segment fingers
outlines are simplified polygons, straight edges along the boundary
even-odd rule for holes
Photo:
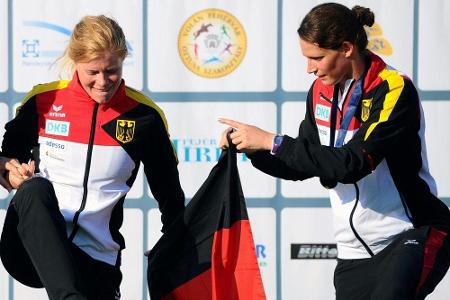
[[[20,186],[25,180],[21,175],[16,175],[11,172],[7,172],[8,180],[10,184],[13,189],[18,189]]]
[[[248,125],[234,120],[223,118],[219,118],[218,121],[223,124],[229,125],[230,127],[225,130],[223,134],[226,137],[227,134],[231,132],[230,137],[233,140],[238,134],[239,136],[239,132],[247,127],[248,127]],[[235,144],[234,141],[233,144]]]
[[[244,134],[245,130],[248,126],[248,125],[237,121],[225,118],[219,118],[218,121],[223,124],[231,126],[225,130],[222,134],[221,140],[219,144],[219,148],[226,149],[229,147],[227,135],[229,135],[231,141],[236,147],[238,151],[245,148],[245,144],[242,143],[244,138],[243,134]]]
[[[29,179],[34,176],[35,169],[35,165],[34,160],[27,164],[25,163],[21,163],[16,159],[5,157],[0,157],[0,174],[3,174],[0,177],[0,185],[7,189],[10,192],[13,188],[17,189],[24,181]]]
[[[30,179],[34,176],[35,165],[33,161],[28,164],[22,164],[18,167],[16,172],[11,171],[7,173],[9,183],[12,188],[17,189],[26,181]]]
[[[230,127],[229,127],[222,133],[221,138],[219,143],[219,147],[222,149],[227,149],[229,146],[228,142],[228,138],[227,137],[229,133],[233,131],[234,128]]]
[[[230,134],[230,139],[232,140],[235,145],[237,143],[234,143],[234,140],[242,136],[243,134],[243,132],[241,131],[236,130],[231,133]]]
[[[244,138],[242,132],[238,131],[235,131],[230,134],[230,136],[231,142],[235,145],[236,145],[240,144],[243,140]]]
[[[220,123],[228,125],[234,128],[238,129],[246,124],[240,123],[240,122],[229,119],[223,118],[219,118],[218,120]]]
[[[219,118],[219,122],[230,126],[232,126],[223,133],[220,144],[222,149],[228,146],[228,142],[226,139],[226,133],[229,133],[233,128],[235,129],[230,135],[231,142],[235,145],[238,152],[243,152],[248,153],[253,152],[257,150],[265,150],[269,147],[271,149],[272,140],[266,141],[269,133],[255,126],[224,118]],[[267,147],[266,144],[271,144]]]
[[[13,171],[19,167],[20,166],[20,162],[16,159],[9,159],[5,164],[5,169],[7,169],[9,171]]]
[[[34,166],[31,166],[31,163],[29,164],[22,163],[20,167],[18,169],[20,173],[24,179],[27,179],[33,176],[34,174]]]
[[[31,161],[29,164],[29,169],[32,177],[34,175],[35,171],[35,161]]]
[[[31,176],[30,172],[30,168],[28,164],[21,163],[17,160],[16,159],[12,159],[6,163],[5,166],[6,170],[8,170],[13,176],[18,177],[27,177]]]
[[[14,159],[12,159],[5,163],[5,169],[11,174],[14,176],[19,177],[17,176],[22,176],[20,171],[21,165],[18,160]]]
[[[6,166],[11,159],[7,157],[0,156],[0,185],[2,186],[10,192],[12,189],[12,187],[7,179],[9,171],[8,170]]]
[[[12,188],[17,189],[24,181],[34,177],[35,165],[34,160],[27,164],[25,163],[21,163],[16,159],[10,159],[5,163],[4,168],[7,172],[7,178],[0,178],[0,184],[10,191]]]

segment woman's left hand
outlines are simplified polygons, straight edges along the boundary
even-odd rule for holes
[[[242,123],[229,119],[219,118],[219,122],[230,126],[235,129],[230,135],[231,140],[234,145],[236,145],[236,149],[241,152],[250,153],[260,150],[272,150],[272,146],[275,135],[274,133],[270,133],[255,126]],[[228,128],[226,132],[230,131]]]

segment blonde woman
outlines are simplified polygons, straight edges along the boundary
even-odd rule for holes
[[[63,59],[74,72],[71,81],[59,81],[35,86],[26,96],[14,119],[6,125],[0,161],[0,170],[5,171],[0,183],[7,189],[18,189],[8,209],[0,246],[0,253],[4,266],[15,279],[29,286],[45,287],[50,299],[119,299],[122,275],[120,269],[121,251],[125,246],[124,238],[119,231],[122,223],[124,200],[136,177],[141,161],[151,189],[160,207],[164,231],[180,211],[184,210],[184,195],[180,185],[175,154],[167,130],[167,123],[163,113],[152,101],[139,92],[126,86],[122,77],[123,62],[127,54],[126,40],[121,28],[113,19],[102,16],[85,16],[75,27]]]

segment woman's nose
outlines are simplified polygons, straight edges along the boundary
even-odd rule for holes
[[[317,71],[317,67],[314,61],[310,59],[308,59],[307,62],[307,73],[311,74],[312,73],[316,73]]]
[[[96,80],[98,85],[104,86],[107,82],[108,81],[107,76],[105,73],[100,72],[97,76]]]

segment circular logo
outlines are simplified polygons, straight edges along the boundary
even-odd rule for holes
[[[234,71],[240,64],[245,56],[247,45],[246,35],[242,25],[234,16],[224,10],[216,9],[206,9],[198,12],[191,16],[182,26],[178,38],[178,49],[181,59],[186,67],[192,72],[202,77],[209,78],[217,78],[222,77]]]

